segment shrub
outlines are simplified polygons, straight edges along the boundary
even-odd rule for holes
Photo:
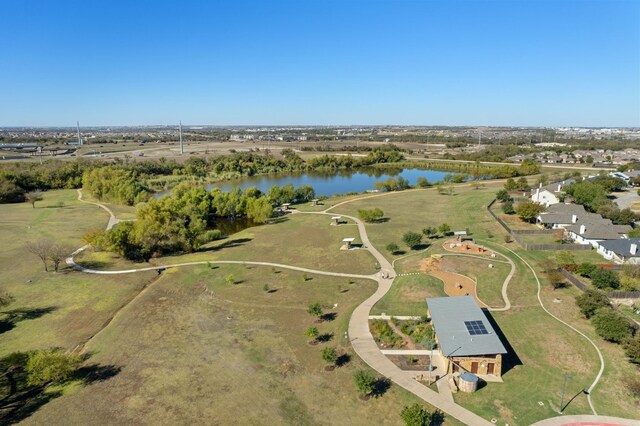
[[[408,406],[404,406],[400,414],[400,416],[406,426],[429,426],[433,424],[432,421],[434,420],[431,413],[426,410],[422,405],[418,403],[413,404]]]
[[[576,271],[578,274],[584,277],[590,277],[593,272],[597,269],[597,265],[590,263],[586,262],[579,265]]]
[[[594,289],[587,289],[583,294],[579,295],[576,299],[576,303],[580,310],[583,315],[587,318],[589,318],[594,315],[596,311],[602,308],[606,307],[610,307],[610,303],[608,298],[605,293]]]
[[[397,252],[399,249],[398,245],[394,243],[390,243],[386,246],[386,250],[392,253],[392,254]]]
[[[612,309],[608,309],[599,309],[591,319],[596,331],[596,333],[604,339],[616,343],[621,343],[632,336],[632,328],[628,319]]]
[[[627,340],[624,345],[625,353],[626,355],[632,363],[640,364],[640,335],[636,335],[635,338]]]
[[[365,396],[370,395],[373,391],[373,387],[375,380],[373,375],[367,371],[363,370],[359,370],[354,373],[354,380],[358,391],[361,395]]]
[[[417,187],[422,188],[426,188],[430,186],[430,184],[427,179],[428,178],[422,177],[418,177],[416,184]]]
[[[327,347],[322,349],[322,358],[326,363],[330,365],[335,363],[338,357],[337,354],[336,350],[332,347]]]
[[[506,243],[510,243],[512,242],[512,238],[510,234],[508,234],[504,236],[504,242]]]
[[[618,275],[615,271],[607,269],[598,268],[591,273],[590,277],[594,286],[599,289],[604,289],[609,288],[616,289],[620,287],[620,281]]]
[[[506,202],[511,200],[511,198],[506,189],[500,189],[496,194],[496,199],[502,202]]]
[[[515,214],[516,212],[512,201],[507,201],[502,204],[501,208],[503,212],[504,213],[510,215]]]
[[[31,385],[42,385],[51,382],[61,382],[69,379],[75,370],[79,367],[81,360],[79,356],[63,352],[61,349],[51,349],[49,350],[39,350],[29,354],[26,369],[28,376],[27,382]]]
[[[384,217],[384,212],[378,208],[368,209],[358,210],[358,212],[360,219],[366,222],[370,223],[378,221]]]
[[[308,308],[307,312],[310,314],[319,318],[323,315],[323,311],[321,305],[316,302],[309,305]]]
[[[444,223],[438,227],[439,232],[444,236],[446,236],[451,232],[451,228],[448,224]]]

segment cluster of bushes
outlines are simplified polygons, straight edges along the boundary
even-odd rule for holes
[[[503,179],[536,174],[540,173],[540,166],[532,160],[525,160],[520,166],[504,165],[489,165],[477,163],[469,163],[433,161],[426,161],[419,164],[421,168],[446,171],[470,175],[475,179]]]
[[[574,203],[579,204],[584,206],[586,210],[597,213],[610,220],[615,224],[633,224],[640,217],[628,208],[620,210],[616,204],[609,198],[609,194],[615,191],[619,191],[626,187],[626,182],[621,179],[606,175],[600,175],[593,179],[573,183],[565,188],[565,192],[573,198]]]
[[[387,348],[398,348],[402,347],[403,342],[400,336],[396,334],[386,320],[380,319],[374,319],[370,321],[370,326],[371,332],[376,342],[381,344]]]
[[[400,321],[396,318],[392,316],[391,320],[394,324],[399,327],[400,331],[406,335],[411,337],[413,341],[421,345],[426,349],[433,349],[435,345],[435,334],[432,325],[425,317],[418,320],[408,320]]]
[[[405,190],[411,188],[409,181],[402,177],[401,175],[396,178],[389,178],[385,181],[374,182],[375,189],[382,191],[400,191]]]
[[[576,303],[582,313],[586,318],[591,320],[597,334],[604,339],[613,343],[622,344],[627,356],[632,363],[640,364],[640,333],[636,333],[629,319],[624,316],[612,307],[606,294],[599,290],[589,289],[576,298]]]
[[[146,261],[155,255],[186,251],[194,251],[204,244],[222,237],[222,233],[215,228],[217,219],[245,217],[255,223],[263,223],[273,215],[273,206],[285,201],[298,200],[302,193],[305,200],[313,195],[313,190],[296,190],[291,187],[276,188],[272,187],[269,192],[274,198],[264,194],[256,188],[249,188],[244,191],[237,188],[228,193],[215,189],[209,192],[203,187],[184,182],[174,188],[171,194],[158,199],[152,199],[137,206],[135,222],[121,222],[109,231],[92,231],[85,236],[85,241],[95,247],[100,247],[117,253],[129,259]]]
[[[362,209],[358,211],[359,218],[365,222],[370,223],[374,223],[380,221],[384,217],[384,213],[381,209],[377,208],[371,209]]]

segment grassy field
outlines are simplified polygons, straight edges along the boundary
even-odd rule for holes
[[[93,361],[114,367],[118,372],[114,377],[77,390],[50,402],[29,419],[28,424],[88,424],[100,419],[112,424],[248,424],[263,425],[280,424],[303,425],[328,424],[401,424],[399,414],[401,406],[418,401],[411,394],[393,385],[380,397],[365,401],[359,401],[352,376],[355,370],[364,366],[351,351],[344,337],[349,315],[353,308],[375,290],[375,282],[334,280],[328,277],[312,276],[310,281],[302,282],[298,274],[285,271],[275,274],[270,268],[230,265],[212,269],[206,266],[170,271],[133,303],[125,308],[107,329],[89,344]],[[320,350],[328,345],[351,358],[346,364],[332,371],[324,371]],[[335,319],[318,324],[306,311],[307,304],[316,301],[322,303],[328,313],[335,314]],[[313,324],[331,340],[314,346],[309,345],[303,331]],[[239,284],[228,285],[223,277],[232,273]],[[267,293],[262,288],[266,282],[275,292]]]
[[[379,301],[373,307],[371,313],[373,315],[385,314],[390,315],[410,315],[419,316],[426,315],[426,304],[425,299],[429,297],[442,297],[446,296],[443,289],[443,282],[434,277],[422,273],[417,275],[399,276],[394,282],[389,292]]]
[[[492,199],[497,187],[495,183],[490,183],[483,189],[475,190],[468,186],[457,186],[455,195],[439,195],[434,188],[423,190],[415,190],[392,193],[387,193],[353,202],[336,207],[332,212],[352,215],[357,217],[357,210],[362,209],[377,207],[383,210],[387,221],[367,225],[370,241],[381,250],[389,243],[395,243],[405,250],[407,250],[402,241],[402,235],[408,231],[420,232],[424,228],[429,226],[436,227],[443,223],[447,223],[454,230],[464,230],[468,228],[474,237],[487,238],[487,231],[494,234],[499,231],[497,223],[486,213],[486,206]],[[383,253],[391,260],[397,257],[387,252]]]
[[[346,237],[357,237],[353,244],[360,244],[357,228],[352,221],[339,226],[331,226],[331,216],[322,215],[292,214],[282,218],[280,222],[246,229],[222,240],[211,243],[195,253],[155,258],[147,264],[129,262],[110,253],[99,252],[97,253],[87,252],[77,258],[78,263],[88,265],[97,265],[102,269],[136,268],[153,265],[177,264],[182,262],[224,260],[237,260],[260,261],[285,264],[325,271],[359,274],[371,274],[376,272],[376,261],[367,250],[340,250],[342,239]]]
[[[442,269],[446,271],[456,272],[469,277],[475,280],[477,285],[476,290],[478,297],[490,307],[500,307],[504,306],[504,301],[502,297],[501,290],[505,279],[511,270],[511,266],[506,263],[497,262],[492,258],[482,259],[465,256],[444,256],[442,262]],[[494,265],[491,269],[487,266],[490,264]]]
[[[12,352],[59,346],[70,349],[85,341],[105,323],[117,309],[137,294],[141,289],[155,278],[155,273],[148,273],[137,276],[112,277],[106,276],[91,276],[74,272],[64,268],[59,272],[44,272],[42,264],[38,258],[26,250],[24,242],[44,238],[58,241],[70,247],[70,251],[81,245],[81,235],[89,229],[106,225],[108,218],[106,212],[94,206],[77,201],[75,190],[44,192],[44,200],[36,203],[35,209],[28,203],[0,205],[0,239],[3,243],[0,247],[0,290],[8,292],[16,299],[12,304],[4,308],[0,316],[8,325],[1,334],[0,357]]]

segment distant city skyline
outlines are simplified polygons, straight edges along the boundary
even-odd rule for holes
[[[75,127],[76,120],[83,126],[178,125],[253,126],[344,126],[363,125],[566,127],[640,127],[640,2],[627,0],[599,1],[361,1],[279,1],[195,2],[113,1],[102,4],[65,1],[25,0],[4,4],[0,22],[0,127]]]

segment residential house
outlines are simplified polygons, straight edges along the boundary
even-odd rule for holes
[[[627,263],[640,264],[640,254],[637,249],[640,245],[640,238],[632,238],[630,239],[618,239],[601,241],[597,249],[598,253],[608,260],[611,260],[617,263]]]
[[[560,203],[561,194],[565,191],[562,189],[576,181],[573,179],[568,179],[563,181],[555,183],[550,184],[545,186],[540,185],[540,187],[532,191],[531,199],[535,202],[542,204],[547,207],[554,204]]]
[[[601,218],[598,214],[581,223],[578,223],[565,227],[567,235],[576,243],[585,245],[589,244],[596,248],[598,247],[599,243],[605,240],[613,240],[626,238],[628,232],[632,229],[627,225],[614,225],[610,220]]]

